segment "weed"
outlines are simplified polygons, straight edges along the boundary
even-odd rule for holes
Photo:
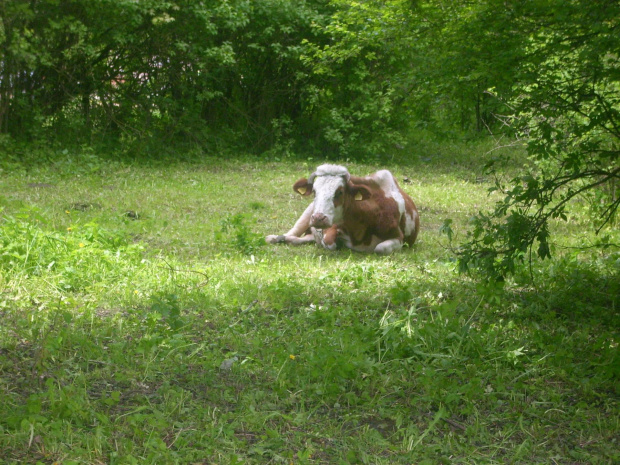
[[[257,251],[264,243],[263,237],[256,233],[248,226],[246,218],[242,213],[224,218],[221,222],[221,232],[223,236],[218,235],[217,239],[221,239],[234,249],[245,255],[251,255]]]
[[[179,297],[175,294],[166,294],[155,294],[151,296],[151,302],[150,309],[154,317],[152,320],[157,324],[159,319],[160,319],[166,330],[177,331],[183,326],[179,302]]]

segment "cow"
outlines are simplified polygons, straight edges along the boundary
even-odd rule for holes
[[[419,231],[419,214],[413,201],[399,186],[391,172],[387,170],[381,170],[366,177],[352,177],[344,166],[323,164],[308,178],[299,179],[293,186],[293,190],[306,198],[314,193],[315,197],[292,228],[285,235],[268,235],[265,242],[272,244],[283,243],[298,245],[313,242],[326,249],[333,250],[343,246],[358,252],[371,252],[386,255],[401,249],[404,243],[413,246]]]

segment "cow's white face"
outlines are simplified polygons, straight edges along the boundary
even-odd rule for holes
[[[313,190],[315,194],[314,206],[314,210],[310,221],[310,225],[316,228],[327,228],[333,225],[342,223],[343,217],[343,204],[346,188],[346,182],[344,176],[334,175],[322,175],[315,178],[313,184]]]

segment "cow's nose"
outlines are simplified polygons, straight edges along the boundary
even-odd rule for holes
[[[314,213],[311,217],[311,226],[312,226],[320,228],[328,227],[329,225],[326,215],[322,213]]]

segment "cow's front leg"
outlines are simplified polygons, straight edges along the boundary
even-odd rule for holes
[[[336,225],[332,225],[332,226],[326,229],[321,229],[311,228],[312,233],[314,237],[316,244],[320,246],[329,250],[337,250],[337,241],[338,229]]]
[[[308,243],[314,243],[315,241],[313,234],[307,234],[301,237],[285,235],[272,235],[266,236],[266,242],[270,244],[274,244],[283,243],[295,245],[300,245]]]
[[[401,249],[403,245],[402,239],[396,238],[392,239],[389,239],[385,241],[381,242],[375,247],[374,252],[381,255],[388,255],[392,253]]]
[[[310,229],[310,221],[314,208],[314,201],[306,209],[291,229],[283,235],[269,235],[265,237],[266,242],[271,244],[284,243],[299,245],[307,243],[315,242],[314,234],[306,234]]]

